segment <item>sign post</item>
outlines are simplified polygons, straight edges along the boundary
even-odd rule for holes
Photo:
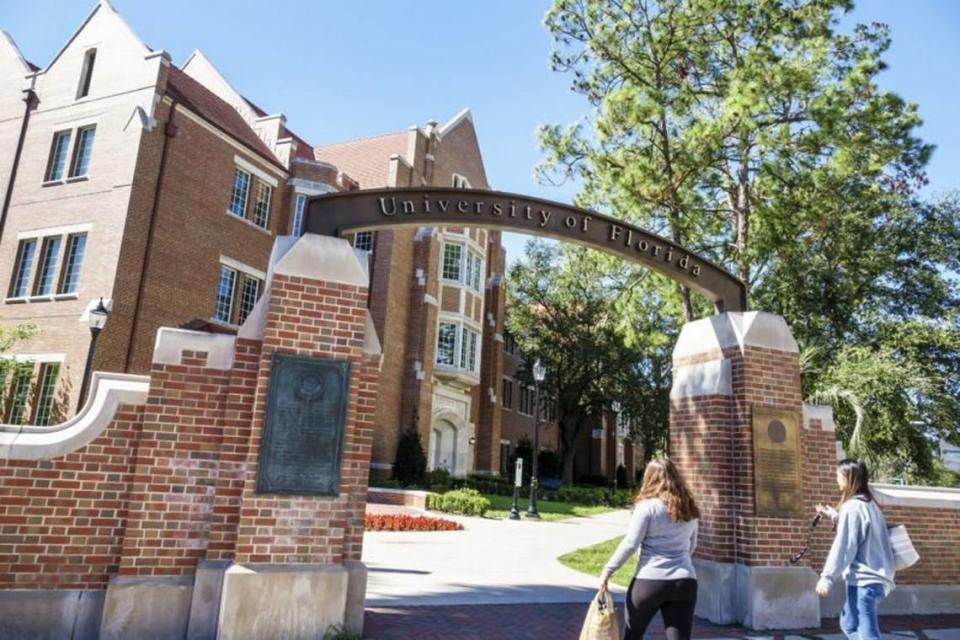
[[[513,494],[513,501],[510,514],[509,519],[514,520],[519,520],[520,518],[518,507],[518,494],[522,484],[522,475],[523,459],[517,456],[515,467],[515,480]]]

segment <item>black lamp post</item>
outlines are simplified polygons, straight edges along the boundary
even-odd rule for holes
[[[534,392],[534,444],[532,456],[532,466],[530,499],[526,517],[534,519],[540,519],[537,507],[538,471],[539,443],[540,406],[539,399],[539,385],[544,381],[546,370],[542,362],[538,357],[533,366]]]
[[[96,341],[106,322],[109,311],[104,305],[102,297],[100,299],[98,305],[93,309],[88,312],[88,319],[91,336],[90,344],[80,391],[78,403],[78,412],[85,402],[91,371],[93,357],[95,350]]]
[[[621,408],[621,404],[618,399],[611,402],[611,408],[613,415],[613,433],[615,449],[614,489],[618,489],[618,475],[620,463],[620,449],[621,445],[620,440],[619,415]]]

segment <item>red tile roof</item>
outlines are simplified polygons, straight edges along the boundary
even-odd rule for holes
[[[272,152],[237,111],[230,105],[198,82],[176,67],[170,66],[166,93],[217,128],[234,138],[280,168],[284,168],[276,159]]]
[[[408,131],[399,132],[323,146],[319,146],[314,149],[315,159],[332,164],[359,182],[360,188],[367,189],[387,186],[390,155],[396,154],[405,155],[408,141]]]

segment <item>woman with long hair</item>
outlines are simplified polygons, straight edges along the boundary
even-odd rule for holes
[[[626,606],[626,631],[624,640],[641,640],[654,615],[660,611],[664,621],[668,640],[685,640],[691,637],[697,594],[697,582],[691,556],[696,545],[699,513],[693,497],[675,465],[668,458],[649,462],[646,468],[627,534],[603,570],[601,589],[606,588],[610,576],[640,548],[640,553],[635,574],[629,588]]]
[[[837,510],[818,504],[817,511],[830,517],[836,524],[836,535],[816,589],[817,594],[823,597],[827,596],[833,583],[841,574],[846,583],[846,601],[840,616],[841,629],[847,638],[859,640],[879,640],[880,636],[877,608],[880,601],[894,589],[895,564],[886,521],[869,487],[869,474],[867,466],[862,460],[844,459],[838,463],[837,480],[841,495]]]

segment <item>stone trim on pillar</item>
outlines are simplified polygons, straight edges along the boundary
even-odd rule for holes
[[[757,516],[755,509],[752,411],[755,405],[799,413],[802,409],[798,346],[784,320],[778,316],[760,312],[724,313],[684,325],[673,354],[674,380],[670,398],[671,409],[669,446],[671,458],[679,465],[698,499],[701,510],[701,530],[695,560],[701,585],[697,614],[719,623],[738,622],[755,629],[813,627],[820,623],[820,602],[814,591],[817,575],[809,566],[789,566],[789,556],[804,545],[809,525],[807,519]],[[803,468],[804,512],[824,497],[825,467]],[[810,453],[822,454],[823,442],[809,435],[809,429],[800,429],[800,457],[805,465]]]

